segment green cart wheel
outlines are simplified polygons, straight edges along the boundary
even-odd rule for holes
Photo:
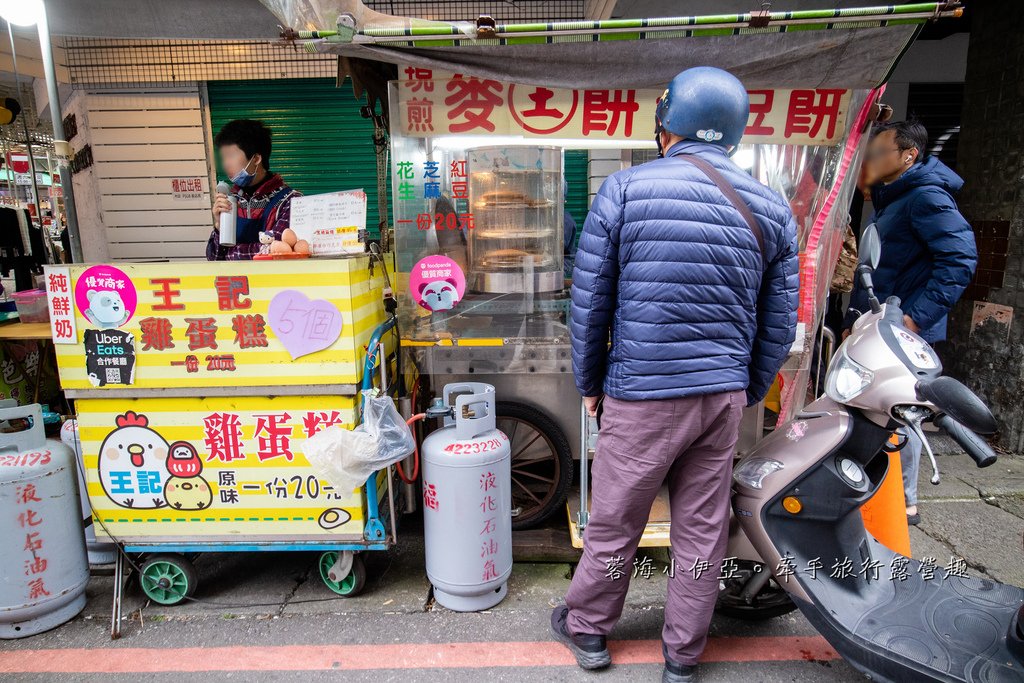
[[[153,601],[162,605],[176,605],[194,594],[197,584],[197,575],[192,563],[182,555],[172,554],[159,554],[146,559],[140,568],[139,582],[144,594]]]
[[[351,570],[347,576],[340,581],[334,581],[329,577],[328,572],[338,559],[338,551],[328,551],[321,554],[318,563],[320,576],[327,587],[334,592],[344,597],[351,597],[359,594],[364,589],[366,578],[366,569],[361,557],[357,555],[353,557]]]

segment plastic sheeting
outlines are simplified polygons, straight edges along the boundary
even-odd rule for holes
[[[881,85],[914,35],[918,26],[911,24],[869,28],[848,28],[846,23],[822,24],[819,30],[711,35],[683,38],[649,38],[594,41],[593,36],[582,35],[577,42],[503,45],[485,43],[440,47],[404,47],[381,44],[307,41],[311,49],[399,64],[462,73],[508,82],[568,88],[662,88],[677,73],[692,66],[711,65],[731,71],[749,88],[784,88],[803,87],[865,89]],[[394,17],[369,10],[357,0],[261,0],[284,24],[300,30],[335,29],[339,13],[352,12],[359,28],[405,28],[434,25],[471,35],[476,32],[468,25]]]

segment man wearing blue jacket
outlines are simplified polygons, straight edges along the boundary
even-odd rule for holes
[[[865,161],[866,176],[871,185],[873,217],[882,245],[880,262],[873,275],[874,292],[883,301],[892,295],[901,298],[905,326],[932,344],[946,339],[947,315],[970,283],[977,261],[977,251],[972,228],[960,213],[952,195],[963,186],[963,180],[936,158],[925,155],[928,131],[914,120],[884,124],[874,129]],[[922,443],[907,429],[907,442],[901,455],[908,522],[916,525],[920,520],[917,508],[917,485]],[[856,280],[843,328],[849,330],[859,313],[868,310],[867,294]]]
[[[727,541],[731,471],[742,408],[763,399],[794,342],[798,299],[798,269],[795,224],[788,203],[734,164],[729,157],[745,130],[750,107],[744,86],[727,71],[699,66],[676,75],[658,105],[657,138],[665,157],[612,175],[604,182],[586,220],[577,250],[572,289],[571,327],[572,357],[577,386],[592,416],[603,401],[599,438],[594,462],[592,500],[582,555],[565,602],[551,614],[554,636],[571,650],[582,668],[597,669],[611,664],[605,638],[620,616],[639,541],[658,490],[666,482],[670,491],[674,569],[669,582],[664,631],[665,681],[690,681],[706,642]]]

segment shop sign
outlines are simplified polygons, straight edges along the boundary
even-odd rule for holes
[[[545,137],[586,141],[652,141],[656,105],[664,91],[624,89],[571,90],[503,83],[494,80],[409,67],[398,82],[399,113],[397,117],[402,135],[413,137],[432,137],[448,135]],[[801,89],[750,89],[750,115],[742,142],[831,146],[842,140],[850,104],[850,90],[805,88]]]
[[[200,177],[183,177],[170,179],[171,193],[174,200],[187,201],[191,200],[204,199],[205,193],[203,179]]]
[[[330,426],[351,427],[355,420],[355,398],[336,396],[294,396],[286,397],[187,398],[93,399],[79,400],[79,424],[89,494],[94,514],[104,523],[103,528],[122,539],[188,538],[190,542],[273,540],[289,542],[332,540],[343,534],[362,540],[363,515],[360,491],[339,491],[317,475],[303,455],[304,440]]]
[[[55,344],[78,344],[72,294],[70,269],[63,267],[46,266],[45,271],[46,290],[50,315],[51,336]]]
[[[178,264],[119,264],[124,270],[107,265],[71,267],[71,311],[62,318],[53,318],[54,339],[68,339],[56,347],[62,382],[69,390],[112,386],[101,367],[88,359],[102,357],[75,339],[75,329],[127,332],[134,344],[134,375],[122,373],[122,380],[131,380],[135,387],[144,388],[358,384],[364,344],[384,314],[374,290],[384,282],[380,268],[371,276],[365,256],[347,259],[276,262],[193,263],[185,270]]]

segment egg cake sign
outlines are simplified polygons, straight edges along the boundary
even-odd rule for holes
[[[157,388],[356,384],[363,351],[355,336],[368,336],[380,317],[366,289],[372,277],[361,259],[274,262],[167,264],[124,264],[120,269],[106,265],[89,267],[76,275],[72,267],[68,314],[77,330],[77,344],[61,344],[56,349],[64,389]]]
[[[257,539],[303,542],[332,539],[347,535],[361,540],[365,516],[359,490],[337,490],[313,470],[303,453],[305,440],[331,426],[351,427],[356,419],[354,396],[261,397],[195,398],[86,399],[80,402],[79,428],[88,491],[93,513],[103,524],[96,529],[99,536],[111,535],[124,541],[172,540],[236,542]]]

